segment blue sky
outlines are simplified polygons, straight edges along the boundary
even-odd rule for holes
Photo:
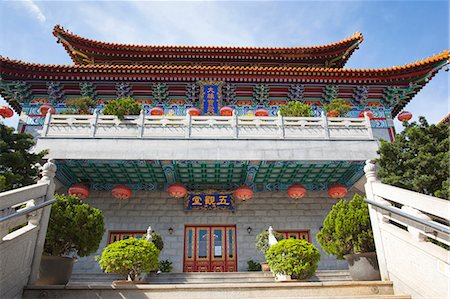
[[[59,24],[81,36],[104,41],[139,44],[172,45],[302,46],[331,43],[347,37],[358,31],[363,33],[364,41],[347,63],[346,68],[374,68],[401,65],[419,60],[449,48],[449,1],[292,1],[258,2],[254,1],[212,2],[89,1],[28,1],[0,1],[0,55],[29,62],[59,64],[73,64],[67,54],[51,33],[53,26]],[[423,114],[432,123],[436,123],[449,113],[449,72],[441,71],[405,108],[414,114],[414,119]],[[17,117],[5,123],[15,125]],[[396,128],[402,128],[397,121]]]

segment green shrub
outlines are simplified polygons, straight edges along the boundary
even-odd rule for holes
[[[156,247],[159,251],[162,251],[164,247],[164,243],[162,238],[161,235],[154,231],[153,230],[151,234],[152,238],[152,241]]]
[[[317,241],[326,253],[336,255],[338,259],[343,259],[344,255],[357,253],[370,252],[376,251],[369,217],[368,206],[360,195],[356,194],[350,202],[343,199],[334,205],[324,221],[322,230],[317,235]]]
[[[128,275],[132,280],[136,280],[141,273],[158,270],[159,265],[158,263],[159,251],[153,243],[140,239],[130,238],[112,243],[105,248],[98,260],[101,268],[107,273],[112,273],[124,275]]]
[[[262,269],[261,264],[256,262],[252,260],[248,260],[250,261],[247,261],[248,267],[247,271],[261,271]]]
[[[95,103],[93,99],[89,97],[85,96],[86,97],[82,97],[69,99],[65,102],[65,104],[68,109],[62,114],[74,114],[87,115],[91,114],[91,109],[95,108]]]
[[[141,109],[142,109],[141,105],[136,102],[131,98],[121,98],[107,103],[104,108],[103,110],[103,114],[106,115],[113,115],[117,116],[120,120],[123,120],[125,115],[139,115]]]
[[[264,254],[268,251],[269,247],[268,240],[269,233],[267,229],[256,236],[256,249]],[[275,238],[279,241],[284,239],[284,236],[281,234],[275,231],[273,231]]]
[[[53,203],[51,211],[44,248],[44,253],[56,256],[77,254],[79,257],[87,256],[96,251],[98,248],[104,232],[104,221],[102,212],[98,209],[91,207],[75,196],[71,195],[54,195],[57,200]]]
[[[327,112],[336,111],[338,117],[342,117],[346,114],[351,110],[351,106],[347,104],[345,100],[341,99],[334,99],[329,103],[331,104],[324,105],[324,107]]]
[[[317,248],[313,245],[305,240],[287,239],[288,240],[283,240],[270,247],[266,254],[266,259],[273,273],[290,275],[294,278],[299,279],[304,279],[312,276],[317,268],[320,258],[320,254]]]
[[[308,105],[298,101],[290,101],[287,106],[282,106],[280,109],[281,115],[285,117],[307,117],[311,116],[311,107]]]
[[[162,272],[171,272],[173,268],[172,263],[171,261],[167,260],[162,260],[160,261],[159,262],[159,270]]]

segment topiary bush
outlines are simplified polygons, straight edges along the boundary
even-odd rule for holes
[[[268,240],[269,233],[267,229],[256,236],[256,249],[264,254],[268,251],[269,247]],[[274,235],[278,242],[279,241],[284,239],[284,236],[281,234],[275,231],[274,230]]]
[[[328,112],[335,112],[337,117],[342,117],[346,114],[351,110],[351,106],[347,104],[347,103],[345,100],[341,99],[334,99],[328,104],[324,105],[325,110]]]
[[[102,212],[98,209],[91,207],[72,194],[67,196],[55,194],[56,201],[53,203],[47,231],[44,249],[45,254],[56,256],[72,256],[77,255],[81,257],[90,255],[98,249],[104,232],[104,218]]]
[[[140,104],[139,104],[131,98],[121,98],[107,103],[104,108],[103,110],[103,114],[106,115],[113,115],[117,116],[120,120],[123,120],[125,115],[139,115],[142,108]]]
[[[87,115],[91,114],[91,109],[95,108],[95,103],[93,99],[89,97],[85,96],[85,97],[74,98],[66,100],[65,104],[68,109],[67,110],[62,113],[64,114],[72,114]]]
[[[160,234],[154,231],[152,231],[151,235],[152,237],[152,241],[156,247],[159,251],[162,251],[164,247],[164,243],[162,238]]]
[[[290,101],[287,106],[283,106],[280,108],[280,112],[283,117],[307,117],[311,116],[311,107],[308,105],[298,101]]]
[[[104,249],[101,255],[98,259],[100,267],[107,273],[112,273],[124,275],[128,275],[130,279],[134,281],[138,279],[139,275],[151,271],[156,271],[159,267],[158,258],[160,252],[153,243],[145,240],[133,238],[127,239],[111,243]]]
[[[305,240],[287,239],[288,240],[283,240],[270,247],[266,254],[266,259],[273,273],[280,274],[291,275],[292,278],[300,279],[304,279],[312,276],[317,268],[320,258],[320,254],[317,248],[313,245]]]
[[[369,215],[368,206],[360,195],[355,194],[350,203],[343,199],[334,205],[324,221],[322,228],[316,237],[318,242],[325,252],[329,254],[336,255],[338,259],[343,259],[343,255],[376,251],[375,247]]]

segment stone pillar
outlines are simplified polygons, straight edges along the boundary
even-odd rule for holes
[[[31,271],[28,283],[33,285],[38,276],[40,264],[44,246],[45,240],[51,209],[51,205],[48,205],[38,212],[41,213],[36,243],[31,267]],[[55,190],[55,184],[54,179],[56,172],[57,168],[55,163],[53,159],[49,159],[47,163],[46,162],[42,168],[42,178],[38,181],[41,183],[47,183],[48,185],[45,200],[46,201],[53,199],[54,194]]]
[[[385,256],[383,241],[381,233],[381,227],[383,224],[383,214],[381,210],[369,204],[369,211],[374,238],[378,262],[380,271],[381,279],[384,280],[390,280]],[[375,161],[371,160],[367,160],[364,168],[365,174],[367,181],[365,185],[366,195],[367,199],[378,202],[384,205],[389,205],[391,204],[380,197],[374,195],[373,190],[373,183],[380,183],[376,175],[376,168]]]

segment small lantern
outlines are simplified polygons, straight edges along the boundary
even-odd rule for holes
[[[255,116],[263,117],[267,117],[269,114],[268,110],[264,108],[260,108],[255,111]]]
[[[369,119],[373,119],[373,112],[369,110],[364,110],[360,112],[358,116],[360,118],[364,118],[365,116],[366,113],[367,115],[369,118]]]
[[[303,198],[306,194],[306,188],[303,186],[298,184],[294,184],[290,186],[287,191],[289,197],[293,199],[298,199]]]
[[[192,116],[200,116],[201,114],[201,113],[200,109],[199,109],[195,107],[192,107],[187,109],[187,113],[191,115]]]
[[[164,109],[160,107],[155,107],[150,110],[150,115],[153,115],[160,116],[164,115]]]
[[[245,185],[238,187],[234,192],[234,197],[238,199],[243,201],[250,200],[253,196],[253,190],[249,187]]]
[[[87,198],[88,198],[90,192],[88,186],[84,184],[73,184],[68,190],[68,194],[73,195],[83,200]]]
[[[0,116],[4,117],[5,118],[11,118],[14,114],[13,110],[9,107],[7,106],[0,106]]]
[[[39,110],[41,114],[46,115],[49,110],[51,114],[56,114],[56,109],[52,106],[47,104],[43,104],[45,105],[40,106]]]
[[[326,113],[327,118],[328,117],[337,117],[339,116],[339,112],[336,110],[332,110]]]
[[[124,185],[116,185],[112,190],[112,196],[117,199],[122,200],[127,200],[131,197],[132,193],[132,190],[128,187]]]
[[[225,106],[220,109],[220,115],[223,116],[232,116],[233,110],[233,108],[226,106]]]
[[[177,183],[175,184],[171,184],[173,185],[169,186],[168,191],[169,196],[170,196],[177,199],[182,198],[186,195],[187,191],[186,187],[182,184]]]
[[[344,198],[347,194],[347,187],[341,184],[335,184],[330,186],[329,185],[328,192],[329,196],[334,199],[340,199]]]
[[[402,111],[398,116],[399,117],[397,117],[399,121],[404,122],[406,121],[407,122],[412,119],[412,114],[410,112],[406,111]]]

